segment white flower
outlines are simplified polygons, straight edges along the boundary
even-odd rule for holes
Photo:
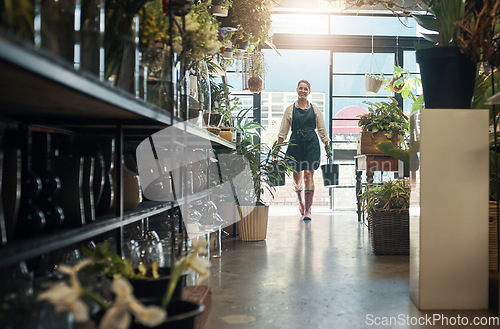
[[[201,282],[207,278],[210,273],[209,269],[211,265],[210,261],[208,259],[200,257],[199,255],[208,255],[208,244],[207,240],[201,237],[193,238],[194,249],[192,253],[189,257],[189,259],[186,264],[186,270],[193,270],[199,274],[200,276],[198,280]]]
[[[199,274],[198,282],[199,281],[200,282],[204,281],[208,277],[210,273],[209,269],[211,265],[209,261],[205,258],[201,258],[199,255],[196,255],[188,262],[187,267],[188,271],[189,269],[193,270]]]
[[[55,283],[47,290],[38,295],[38,300],[46,300],[53,304],[55,307],[56,312],[66,311],[70,311],[74,314],[75,322],[85,322],[89,320],[89,310],[87,305],[81,300],[82,294],[81,286],[77,276],[78,271],[90,264],[93,260],[86,259],[77,264],[72,267],[67,265],[59,265],[58,270],[62,273],[69,275],[70,279],[70,284],[64,283]]]
[[[133,289],[128,280],[122,277],[114,279],[111,286],[111,290],[115,293],[115,300],[112,306],[105,314],[99,325],[99,329],[128,329],[131,322],[131,316],[130,312],[134,315],[139,322],[146,326],[154,327],[165,321],[166,317],[166,311],[157,306],[146,306],[137,301],[133,295]]]

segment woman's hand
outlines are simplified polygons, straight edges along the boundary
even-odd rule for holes
[[[333,154],[330,146],[327,142],[327,144],[325,144],[326,157],[329,158],[333,157]]]

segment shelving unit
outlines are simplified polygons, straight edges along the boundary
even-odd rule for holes
[[[169,113],[126,92],[113,87],[95,77],[74,70],[72,66],[53,57],[49,54],[0,31],[0,69],[2,76],[0,83],[0,117],[7,122],[40,126],[44,129],[69,132],[83,132],[108,133],[116,136],[115,164],[121,164],[124,140],[141,140],[160,130],[176,124],[187,132],[186,143],[202,139],[210,141],[213,148],[235,149],[234,144],[191,124],[172,117]],[[117,209],[114,215],[99,216],[96,221],[78,228],[66,229],[59,229],[51,233],[35,238],[12,241],[0,247],[0,267],[5,267],[26,259],[48,253],[114,230],[121,236],[123,227],[147,217],[164,212],[180,204],[208,196],[210,190],[183,197],[176,202],[158,202],[146,201],[133,211],[123,212],[122,196],[123,192],[122,171],[118,166],[117,175]],[[0,214],[1,221],[4,214]]]

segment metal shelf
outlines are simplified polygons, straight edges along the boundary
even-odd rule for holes
[[[172,208],[172,203],[164,203],[145,201],[137,208],[124,214],[123,218],[108,216],[99,218],[95,222],[87,224],[78,228],[56,230],[52,233],[47,235],[29,239],[18,240],[8,244],[0,249],[0,267],[11,265],[23,260],[38,256],[91,238],[98,235],[135,222],[145,217],[152,216]]]
[[[0,116],[2,120],[42,126],[53,127],[75,132],[84,131],[90,133],[109,131],[120,127],[120,136],[131,141],[135,139],[141,140],[162,129],[174,125],[187,132],[186,143],[198,143],[218,148],[235,149],[235,145],[197,126],[174,117],[164,110],[135,97],[128,92],[115,88],[93,76],[75,70],[72,66],[44,51],[39,49],[0,30],[0,70],[2,74],[0,81]],[[62,228],[42,236],[12,241],[0,248],[0,268],[4,267],[84,241],[96,236],[118,229],[147,217],[166,211],[178,205],[211,195],[209,189],[183,198],[175,202],[159,202],[145,201],[134,210],[125,212],[122,217],[113,215],[100,217],[96,221],[77,228]]]
[[[126,135],[148,136],[157,131],[174,124],[183,126],[189,134],[209,140],[217,147],[235,148],[234,144],[189,123],[173,117],[163,109],[135,97],[126,91],[113,87],[94,76],[77,71],[69,64],[34,46],[16,38],[0,30],[0,70],[2,74],[0,81],[0,114],[11,119],[30,123],[60,125],[68,126],[76,130],[91,129],[97,130],[115,128],[117,124],[121,124]]]

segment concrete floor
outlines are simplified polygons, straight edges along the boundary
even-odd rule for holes
[[[207,283],[212,289],[212,309],[204,329],[241,329],[364,328],[499,328],[494,325],[471,326],[445,325],[446,321],[429,321],[439,316],[448,317],[448,323],[474,321],[474,317],[494,317],[498,314],[490,310],[476,311],[448,311],[420,312],[409,298],[409,271],[408,256],[377,256],[372,253],[367,228],[358,224],[355,211],[341,211],[331,212],[327,207],[313,207],[313,221],[302,222],[294,206],[275,206],[271,205],[267,239],[259,242],[245,242],[229,237],[223,240],[222,258],[212,258],[212,274]]]

